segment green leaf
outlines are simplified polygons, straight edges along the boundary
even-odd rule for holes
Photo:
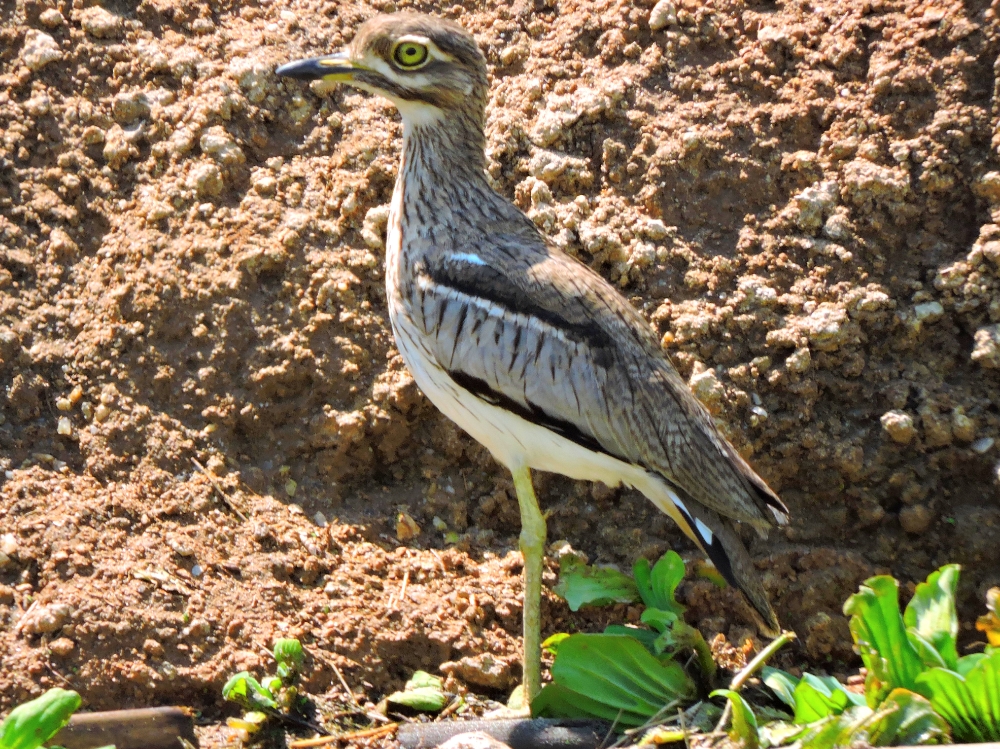
[[[979,654],[958,659],[958,672],[940,668],[929,669],[917,678],[915,691],[928,698],[934,708],[951,726],[954,740],[967,743],[1000,741],[1000,650],[994,650],[988,654]]]
[[[678,619],[678,615],[674,612],[662,610],[657,608],[649,607],[642,612],[640,619],[642,623],[646,624],[661,633],[668,631]]]
[[[802,735],[810,730],[808,726],[804,726],[788,721],[776,720],[759,727],[758,733],[760,741],[763,746],[775,747],[788,745],[793,743]]]
[[[943,718],[935,712],[930,702],[922,696],[905,689],[897,689],[892,691],[875,714],[866,723],[864,729],[868,735],[867,742],[873,746],[890,746],[950,743],[949,727]]]
[[[633,573],[640,596],[647,607],[674,613],[679,618],[686,608],[675,600],[675,589],[684,577],[685,569],[683,561],[677,553],[671,550],[662,557],[650,571],[649,561],[641,557],[633,566]]]
[[[728,699],[732,707],[732,729],[730,733],[730,738],[741,739],[746,749],[757,749],[759,745],[758,727],[755,715],[749,705],[736,691],[727,689],[719,689],[710,693],[710,697],[724,696]]]
[[[844,606],[844,613],[851,617],[850,628],[858,650],[868,671],[865,688],[868,706],[877,706],[893,688],[901,687],[912,690],[916,677],[923,669],[923,665],[907,635],[899,609],[897,580],[889,576],[878,576],[868,579],[858,592],[850,597]]]
[[[275,658],[279,665],[283,664],[287,664],[292,672],[297,671],[302,665],[304,658],[304,652],[302,646],[298,639],[283,638],[276,641],[274,645],[273,652]]]
[[[794,694],[796,687],[799,683],[799,679],[784,671],[768,666],[764,666],[761,671],[761,676],[762,680],[778,697],[781,701],[794,710],[796,704]]]
[[[591,567],[584,564],[576,557],[566,555],[560,559],[560,578],[554,589],[557,594],[564,598],[572,611],[576,611],[583,606],[595,606],[613,603],[630,603],[640,601],[640,596],[634,580],[617,570],[610,568]]]
[[[804,733],[797,737],[797,745],[811,749],[838,749],[851,745],[852,739],[863,727],[866,722],[875,712],[866,706],[858,706],[809,725]]]
[[[941,653],[931,642],[927,640],[914,628],[907,628],[907,636],[911,644],[925,668],[939,667],[944,668],[948,667]]]
[[[222,692],[224,699],[237,702],[249,709],[262,708],[277,709],[277,703],[274,698],[274,694],[263,686],[252,676],[246,670],[232,676],[223,687]]]
[[[541,648],[549,652],[554,656],[557,654],[559,645],[562,641],[571,636],[567,633],[556,633],[541,643]]]
[[[563,641],[551,669],[555,689],[545,688],[532,704],[532,715],[570,716],[560,711],[564,708],[568,690],[585,713],[613,721],[621,713],[619,720],[623,725],[639,725],[670,703],[693,698],[696,687],[678,663],[671,661],[662,663],[652,656],[640,642],[631,637],[606,634],[575,634]],[[571,715],[578,718],[581,712],[577,711]]]
[[[444,708],[449,702],[449,698],[443,690],[443,679],[422,671],[416,671],[413,676],[406,684],[403,691],[394,692],[387,698],[389,702],[405,706],[417,710],[429,712],[437,712]]]
[[[532,716],[543,716],[565,718],[597,718],[628,727],[643,725],[649,719],[646,715],[613,707],[593,698],[578,693],[560,684],[553,682],[546,685],[531,704]]]
[[[651,630],[627,625],[609,625],[604,629],[604,634],[629,636],[639,641],[651,654],[658,655],[656,651],[656,646],[657,642],[661,636]]]
[[[795,737],[798,746],[810,749],[836,749],[849,746],[885,746],[905,744],[944,743],[948,738],[947,725],[931,708],[928,702],[919,696],[907,690],[893,690],[876,712],[864,705],[855,705],[838,714],[808,725],[805,732]]]
[[[794,718],[796,723],[811,723],[844,712],[847,708],[866,704],[863,697],[849,691],[833,677],[818,676],[806,673],[794,689]]]
[[[926,581],[916,586],[915,592],[904,613],[904,622],[907,628],[915,631],[924,640],[932,644],[944,662],[944,666],[952,670],[956,668],[958,658],[956,642],[958,631],[958,621],[955,604],[955,595],[959,579],[960,565],[951,564],[944,566],[929,575]]]
[[[0,726],[0,749],[36,749],[51,738],[68,723],[71,716],[81,705],[80,695],[74,691],[57,688],[52,688],[39,697],[13,709]]]

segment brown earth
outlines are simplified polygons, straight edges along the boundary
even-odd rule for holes
[[[851,0],[808,2],[547,0],[463,4],[266,2],[0,0],[0,711],[51,686],[73,685],[90,709],[181,703],[220,715],[220,688],[229,673],[268,668],[265,651],[277,635],[299,636],[311,652],[306,689],[346,703],[335,665],[362,701],[376,701],[417,669],[468,659],[451,671],[474,690],[502,699],[519,677],[518,515],[510,480],[485,452],[440,415],[416,389],[393,345],[383,290],[382,235],[398,157],[400,126],[390,104],[352,91],[280,83],[270,71],[280,62],[337,48],[374,12],[411,8],[452,16],[476,33],[493,69],[488,172],[555,241],[617,283],[659,330],[677,365],[738,446],[793,510],[792,527],[752,546],[784,624],[800,633],[796,661],[840,670],[854,662],[841,603],[869,573],[888,570],[910,584],[943,562],[962,561],[965,619],[1000,578],[1000,488],[996,471],[1000,425],[1000,35],[996,3]],[[638,556],[692,548],[643,498],[629,492],[538,476],[552,540],[567,539],[594,561],[628,566]],[[736,640],[749,632],[737,597],[695,580],[682,589],[692,622]],[[625,608],[574,616],[550,593],[544,629],[591,628],[630,614]],[[420,527],[404,544],[396,535],[401,510]]]

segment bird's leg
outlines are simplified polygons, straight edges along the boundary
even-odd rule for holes
[[[522,468],[513,471],[514,484],[520,509],[522,529],[520,535],[520,547],[524,562],[523,643],[523,687],[526,708],[536,696],[541,688],[541,663],[540,620],[542,569],[546,536],[546,523],[538,505],[532,484],[530,469]]]

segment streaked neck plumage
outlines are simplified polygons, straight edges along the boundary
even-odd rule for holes
[[[510,218],[516,209],[490,187],[485,174],[485,137],[483,132],[482,115],[470,108],[445,112],[425,105],[411,104],[400,106],[404,121],[403,153],[393,199],[392,219],[398,223],[400,247],[390,248],[411,255],[403,260],[404,265],[416,261],[416,255],[453,249],[478,239],[490,223]]]

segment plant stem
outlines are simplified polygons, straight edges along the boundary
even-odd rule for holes
[[[749,678],[758,670],[782,647],[797,638],[793,631],[783,631],[781,635],[773,641],[766,647],[732,679],[729,686],[730,690],[738,692]],[[715,728],[716,733],[724,730],[732,712],[731,701],[727,701],[723,714]]]
[[[710,685],[714,680],[717,668],[710,648],[700,631],[679,619],[673,624],[672,629],[675,639],[679,645],[692,649],[695,653],[698,661],[700,671],[704,678],[704,682]]]

